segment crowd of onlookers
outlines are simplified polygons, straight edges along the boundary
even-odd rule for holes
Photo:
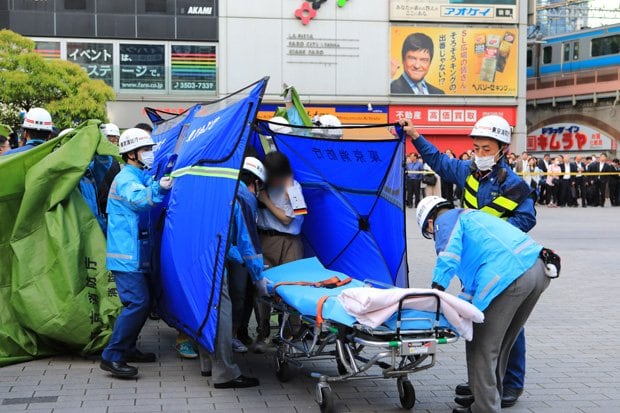
[[[557,155],[545,154],[539,158],[524,151],[520,156],[513,153],[508,153],[505,160],[509,167],[523,178],[536,192],[538,204],[550,207],[570,207],[605,206],[608,197],[612,206],[620,206],[620,160],[615,158],[610,161],[605,153],[588,155]],[[439,195],[451,201],[460,203],[463,195],[459,187],[449,182],[441,180],[416,153],[411,153],[407,156],[406,205],[412,209],[424,196]],[[461,154],[458,158],[462,160],[469,160],[474,158],[473,150]],[[452,158],[456,157],[452,150],[448,149],[443,153]]]

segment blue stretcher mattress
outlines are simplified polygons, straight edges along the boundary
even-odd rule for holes
[[[324,303],[322,314],[324,319],[345,325],[352,326],[357,323],[356,319],[345,311],[337,298],[340,292],[348,288],[361,287],[365,285],[362,281],[354,279],[343,287],[331,288],[319,288],[311,286],[285,285],[277,287],[277,295],[288,305],[294,308],[303,315],[315,317],[317,312],[317,303],[321,297],[330,296]],[[317,258],[313,257],[288,263],[265,271],[265,275],[272,283],[269,287],[271,293],[275,284],[282,282],[319,282],[336,276],[341,280],[348,278],[345,274],[324,268]],[[403,320],[401,328],[405,330],[429,330],[434,328],[435,313],[415,310],[405,309],[402,316]],[[395,330],[397,315],[396,313],[383,324],[386,329]],[[438,327],[454,329],[442,315]],[[404,320],[410,318],[416,318],[416,320]]]

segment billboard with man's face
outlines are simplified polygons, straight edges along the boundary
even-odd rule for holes
[[[390,21],[442,21],[476,23],[488,22],[493,23],[518,23],[517,0],[390,0]]]
[[[403,26],[391,26],[390,49],[390,95],[401,95],[502,96],[517,96],[518,55],[517,28],[438,28]]]

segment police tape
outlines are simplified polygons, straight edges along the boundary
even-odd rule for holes
[[[569,175],[574,176],[609,176],[611,175],[620,176],[620,171],[618,172],[570,172]],[[537,176],[541,175],[548,176],[554,176],[559,177],[567,175],[563,172],[554,172],[554,173],[539,171],[541,172],[531,172],[527,173],[519,172],[514,172],[520,176],[526,175],[531,176]],[[420,175],[429,174],[437,174],[432,171],[406,171],[407,174],[422,174]]]

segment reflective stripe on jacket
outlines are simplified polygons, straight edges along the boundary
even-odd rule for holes
[[[126,165],[115,177],[110,189],[107,207],[108,216],[107,239],[107,268],[112,271],[133,272],[144,271],[144,265],[141,269],[140,263],[150,259],[150,249],[152,245],[149,230],[149,209],[154,205],[163,201],[166,192],[161,189],[158,182],[154,180],[147,172],[131,165]]]
[[[523,182],[516,182],[514,186],[499,194],[489,202],[482,205],[478,203],[478,191],[480,186],[480,182],[472,172],[466,179],[463,191],[463,205],[467,208],[480,210],[499,218],[508,219],[522,202],[531,194],[532,188]]]
[[[436,251],[438,255],[434,272],[433,281],[447,289],[453,276],[458,276],[463,286],[462,298],[469,301],[482,311],[513,282],[534,265],[543,247],[524,232],[502,220],[481,211],[466,209],[452,209],[440,215],[434,222],[435,242]]]
[[[471,161],[453,159],[442,153],[422,136],[413,141],[416,148],[420,153],[424,160],[443,180],[455,184],[464,189],[466,180],[471,175]],[[479,182],[479,187],[477,191],[477,202],[479,206],[484,206],[489,204],[497,197],[524,181],[512,171],[503,160],[499,164],[494,166],[491,172]],[[528,195],[510,214],[507,221],[524,232],[531,230],[536,225],[536,214],[534,200],[530,195],[531,189]],[[506,169],[506,179],[500,183],[498,179],[498,172],[501,168]]]

